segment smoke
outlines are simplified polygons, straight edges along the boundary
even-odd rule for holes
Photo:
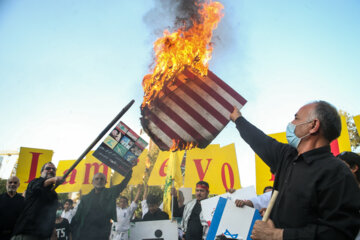
[[[192,20],[199,21],[198,11],[200,2],[201,4],[205,0],[153,0],[155,6],[145,14],[143,18],[144,22],[153,32],[156,35],[163,32],[164,29],[169,29],[171,32],[179,27],[186,26],[186,28],[192,27]]]

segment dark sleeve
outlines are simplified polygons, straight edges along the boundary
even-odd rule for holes
[[[125,189],[130,180],[132,176],[132,171],[133,173],[132,169],[125,177],[121,183],[110,188],[111,194],[113,196],[116,198],[118,197],[121,192],[122,192],[124,188]]]
[[[47,191],[51,190],[52,186],[52,185],[45,187],[43,185],[46,179],[44,178],[38,178],[33,180],[29,183],[29,184],[26,190],[26,196],[38,195],[45,191]]]
[[[248,143],[253,150],[270,168],[272,173],[275,173],[278,168],[278,165],[283,157],[287,149],[292,147],[287,144],[284,144],[279,142],[263,133],[263,132],[250,123],[243,117],[240,117],[236,119],[235,123],[240,135],[246,143]]]
[[[354,182],[353,176],[348,175],[343,178],[327,186],[319,191],[318,198],[319,199],[318,206],[320,216],[315,224],[309,224],[302,228],[285,228],[283,234],[283,239],[328,239],[355,239],[360,227],[360,190]],[[341,170],[338,174],[342,174]]]
[[[177,197],[173,197],[173,217],[182,217],[184,208],[183,207],[179,208],[178,204]]]
[[[165,212],[162,211],[162,215],[161,220],[169,220],[169,215]]]

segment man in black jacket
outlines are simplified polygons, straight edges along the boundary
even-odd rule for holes
[[[24,204],[24,197],[16,192],[20,184],[20,180],[16,176],[12,176],[7,180],[6,187],[7,192],[0,195],[0,239],[5,240],[10,239],[11,235],[17,219],[22,211]]]
[[[14,236],[11,240],[36,239],[42,240],[49,239],[54,232],[55,221],[56,217],[56,212],[58,205],[58,200],[57,193],[52,189],[54,185],[63,183],[63,177],[56,177],[56,169],[53,163],[47,162],[41,169],[41,174],[40,178],[36,178],[31,181],[26,189],[24,209],[17,221],[14,230]]]
[[[330,142],[339,137],[341,130],[341,121],[336,109],[328,103],[323,101],[318,101],[302,106],[295,115],[295,119],[287,127],[286,133],[289,144],[283,144],[266,135],[243,118],[236,106],[230,117],[235,123],[242,137],[270,168],[272,172],[276,174],[274,187],[279,193],[268,222],[257,221],[254,226],[251,237],[257,239],[354,239],[360,226],[360,191],[350,171],[342,161],[334,157],[330,150]]]

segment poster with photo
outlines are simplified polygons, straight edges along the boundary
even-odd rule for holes
[[[120,121],[120,122],[110,133],[104,140],[92,155],[111,168],[119,173],[124,176],[138,163],[138,158],[146,147],[149,144],[131,129],[127,125]]]

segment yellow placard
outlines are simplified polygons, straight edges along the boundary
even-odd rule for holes
[[[347,126],[346,119],[345,115],[340,115],[341,119],[341,134],[338,139],[339,150],[339,154],[340,153],[344,151],[351,151],[351,147],[349,134]]]
[[[185,171],[185,180],[184,187],[192,188],[193,194],[195,192],[196,183],[201,180],[209,183],[209,189],[211,194],[224,194],[228,188],[233,188],[237,189],[241,187],[235,151],[235,146],[233,143],[222,148],[217,144],[213,144],[204,149],[199,149],[197,148],[187,151]]]
[[[147,184],[150,186],[160,185],[164,185],[165,183],[167,171],[168,161],[170,157],[170,152],[168,151],[160,151],[157,159],[153,168]],[[183,158],[184,152],[185,151],[177,151],[176,153],[179,160],[178,162],[178,166],[175,167],[180,171],[180,165]]]
[[[53,150],[40,149],[21,147],[20,150],[16,172],[16,176],[20,179],[20,185],[17,191],[22,194],[26,189],[29,182],[35,178],[40,177],[41,172],[41,168],[46,162],[51,162],[53,154]]]
[[[85,167],[85,160],[82,160],[76,167],[69,175],[66,179],[66,181],[56,189],[57,194],[58,193],[77,192],[81,189],[81,188],[85,170],[84,165]],[[62,160],[61,162],[60,160],[57,169],[57,176],[63,176],[68,170],[75,162],[77,160]]]
[[[139,161],[135,167],[133,167],[133,172],[132,177],[128,185],[136,185],[141,184],[143,183],[143,179],[146,167],[145,163],[147,157],[148,151],[149,150],[145,149],[144,150],[140,156],[138,157]],[[111,180],[113,185],[116,185],[120,183],[125,177],[115,171],[115,172],[113,175]]]
[[[255,154],[255,158],[256,176],[256,190],[257,194],[261,194],[263,193],[263,189],[267,186],[273,186],[274,180],[274,176],[270,171],[270,169],[262,160],[257,154]],[[269,136],[275,139],[280,142],[285,143],[287,143],[286,134],[285,132],[280,132],[282,133],[269,134]]]
[[[93,188],[92,181],[93,177],[96,173],[101,172],[105,174],[107,181],[105,188],[106,187],[110,187],[110,183],[111,171],[110,167],[109,167],[100,161],[98,160],[92,155],[94,151],[92,151],[88,153],[83,161],[84,161],[84,173],[81,184],[81,191],[83,195],[89,193]]]
[[[358,133],[360,136],[360,115],[356,115],[358,116],[354,116],[353,119]]]

